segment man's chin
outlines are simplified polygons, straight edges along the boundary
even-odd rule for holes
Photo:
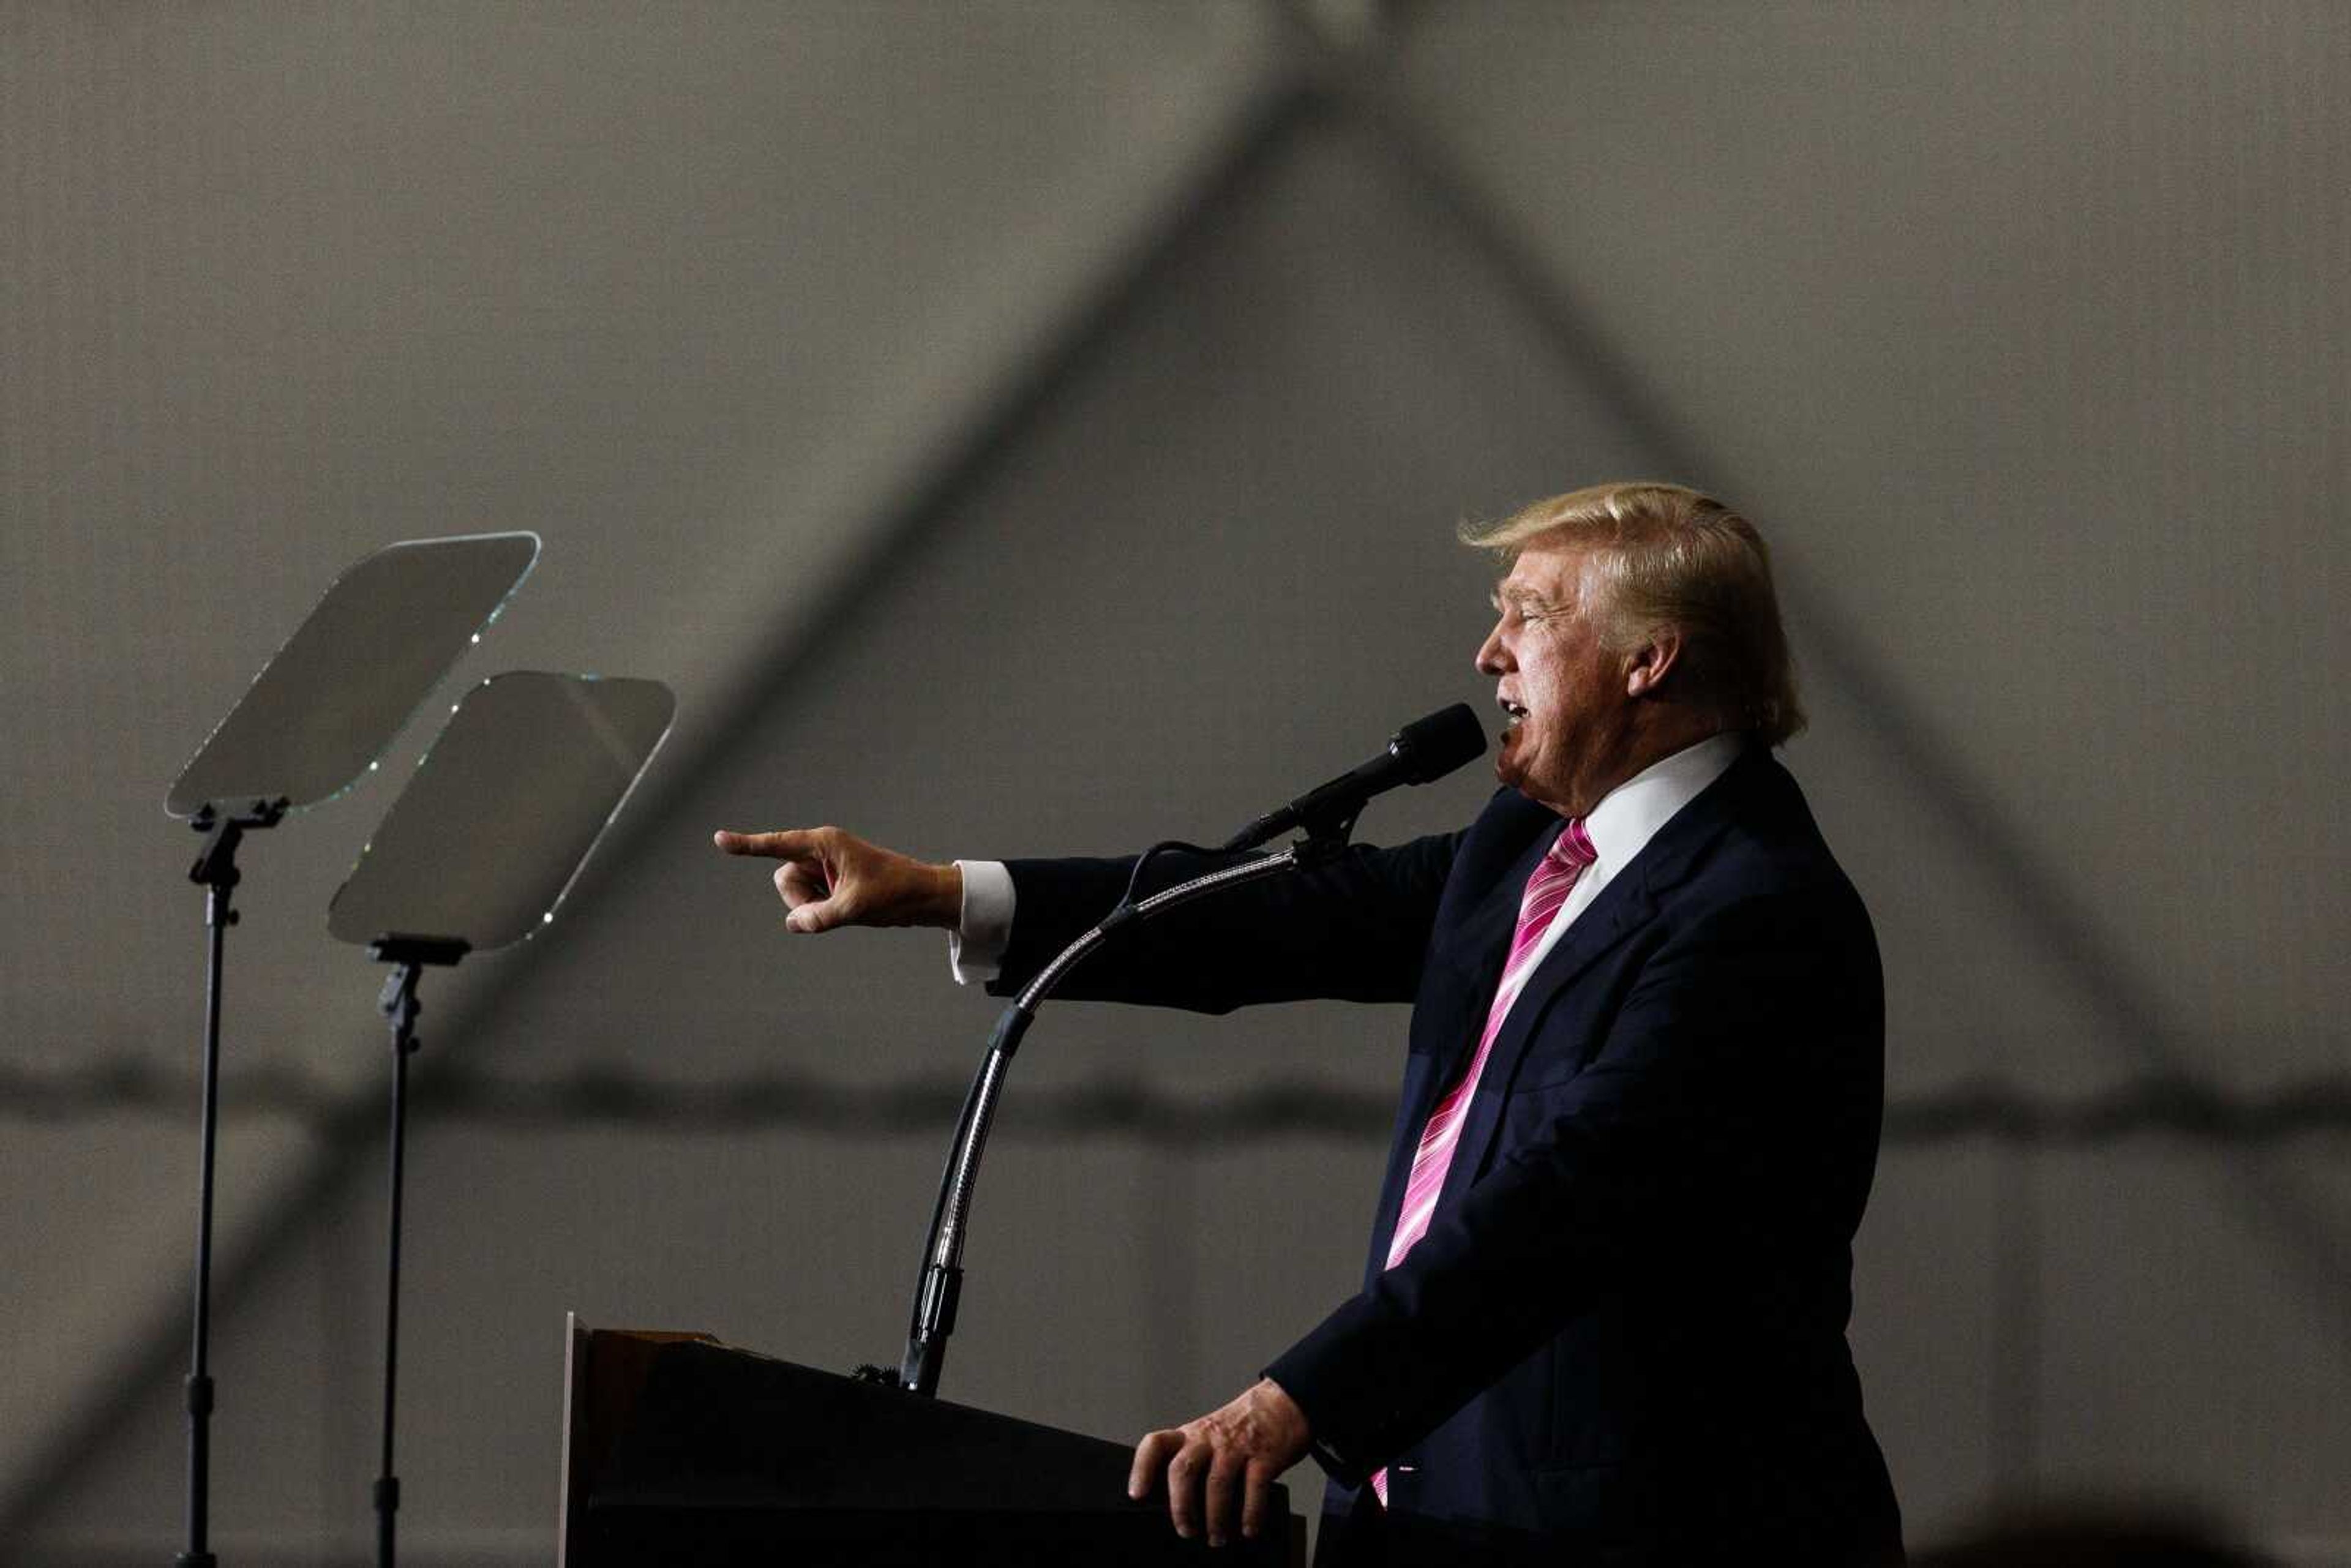
[[[1540,790],[1531,779],[1520,747],[1512,745],[1507,740],[1495,760],[1494,774],[1499,782],[1533,801],[1562,815],[1573,814],[1558,803],[1555,791]]]

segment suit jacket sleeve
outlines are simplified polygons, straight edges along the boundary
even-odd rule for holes
[[[1851,1192],[1852,1137],[1865,1137],[1874,1152],[1877,1113],[1876,1053],[1858,1061],[1878,1021],[1874,943],[1856,902],[1820,888],[1760,895],[1691,915],[1662,931],[1600,1030],[1597,1048],[1580,1072],[1510,1096],[1494,1166],[1445,1207],[1416,1247],[1266,1370],[1307,1412],[1320,1458],[1342,1484],[1358,1485],[1538,1348],[1614,1283],[1643,1271],[1703,1291],[1710,1278],[1752,1288],[1750,1270],[1782,1267],[1790,1246],[1849,1237],[1867,1185]]]
[[[1056,994],[1071,999],[1104,999],[1221,1013],[1243,1005],[1315,998],[1409,1002],[1414,997],[1436,912],[1461,834],[1431,836],[1390,848],[1353,846],[1331,863],[1201,899],[1127,928],[1071,972]],[[1007,861],[1017,895],[1013,928],[998,976],[987,987],[992,995],[1015,995],[1045,964],[1116,904],[1134,863],[1133,858]],[[1140,892],[1146,895],[1245,856],[1175,852],[1154,857]]]

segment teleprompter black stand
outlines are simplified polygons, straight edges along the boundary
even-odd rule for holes
[[[235,861],[245,833],[277,826],[287,812],[337,797],[367,770],[452,665],[496,614],[535,561],[539,541],[528,532],[407,541],[373,552],[341,574],[189,761],[167,793],[166,812],[185,818],[204,841],[189,878],[207,890],[205,1004],[202,1049],[198,1217],[194,1269],[191,1369],[187,1378],[186,1546],[174,1557],[178,1568],[215,1568],[209,1544],[210,1418],[215,1401],[209,1347],[225,932],[239,919],[231,901],[242,876]]]
[[[408,1061],[421,1045],[413,1028],[422,1006],[416,995],[422,970],[425,966],[454,967],[471,947],[461,939],[386,936],[369,945],[370,958],[394,966],[377,1002],[391,1029],[393,1066],[389,1145],[386,1295],[381,1467],[371,1495],[376,1518],[379,1563],[388,1564],[395,1561],[395,1532],[399,1494],[394,1457],[399,1296]]]
[[[377,1002],[391,1031],[393,1061],[389,1141],[382,1421],[380,1469],[371,1491],[380,1568],[394,1564],[400,1488],[395,1467],[395,1425],[409,1060],[418,1050],[419,987],[424,967],[454,966],[468,954],[520,942],[552,922],[557,906],[664,737],[675,708],[670,692],[657,682],[508,671],[467,693],[329,905],[329,934],[366,946],[370,958],[392,967]]]
[[[239,918],[232,906],[233,892],[242,878],[235,859],[246,831],[273,827],[283,819],[288,802],[282,798],[253,801],[245,810],[224,813],[208,803],[195,811],[190,825],[204,835],[203,847],[188,875],[206,891],[207,946],[204,1018],[201,1052],[199,1208],[194,1271],[191,1368],[184,1385],[188,1433],[186,1524],[187,1545],[174,1559],[180,1568],[214,1568],[215,1559],[208,1549],[209,1515],[210,1426],[215,1394],[209,1368],[210,1285],[213,1249],[214,1174],[218,1118],[217,1089],[225,935]]]

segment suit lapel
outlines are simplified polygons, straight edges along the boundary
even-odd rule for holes
[[[1367,1287],[1383,1269],[1418,1140],[1437,1101],[1466,1070],[1482,1030],[1506,958],[1525,883],[1555,836],[1560,820],[1545,810],[1531,841],[1476,898],[1443,952],[1449,977],[1441,998],[1433,994],[1424,999],[1423,1008],[1438,1009],[1433,1018],[1415,1017],[1414,1030],[1433,1030],[1431,1044],[1410,1054],[1381,1196],[1378,1203],[1366,1277]]]
[[[1467,956],[1458,996],[1459,1014],[1448,1034],[1449,1044],[1425,1105],[1419,1107],[1422,1121],[1433,1110],[1436,1099],[1465,1071],[1483,1030],[1510,947],[1526,884],[1557,834],[1554,826],[1543,829],[1509,867],[1465,921],[1459,952]]]
[[[1530,977],[1510,1010],[1482,1072],[1439,1197],[1441,1209],[1482,1171],[1499,1131],[1509,1088],[1551,1002],[1604,956],[1656,916],[1662,896],[1688,878],[1727,822],[1742,794],[1761,787],[1769,755],[1750,750],[1667,822],[1578,916]],[[1531,858],[1521,868],[1520,883],[1532,866]],[[1490,1004],[1490,983],[1483,995]]]
[[[1489,1149],[1498,1134],[1508,1088],[1552,999],[1653,915],[1656,908],[1636,862],[1614,878],[1577,918],[1538,966],[1513,1003],[1479,1080],[1439,1198],[1442,1207],[1483,1169]]]

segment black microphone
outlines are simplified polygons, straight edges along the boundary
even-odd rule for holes
[[[1251,849],[1289,830],[1303,825],[1311,838],[1335,832],[1343,838],[1368,799],[1402,785],[1429,783],[1483,754],[1487,740],[1479,717],[1468,704],[1457,704],[1405,726],[1392,737],[1385,752],[1250,823],[1220,847],[1226,851]]]

